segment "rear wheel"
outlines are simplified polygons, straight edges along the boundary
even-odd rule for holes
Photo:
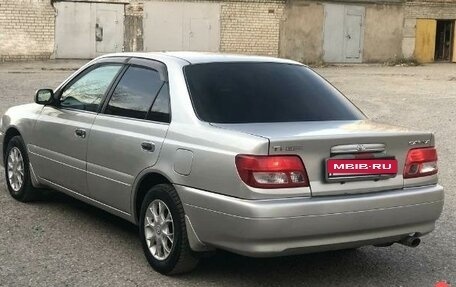
[[[32,186],[29,165],[29,160],[23,140],[21,136],[14,136],[8,143],[5,155],[5,173],[8,190],[12,197],[21,202],[27,202],[37,199],[39,191]]]
[[[188,241],[185,222],[185,215],[182,204],[173,186],[168,184],[159,184],[150,189],[143,200],[140,215],[140,235],[146,258],[152,267],[157,271],[163,274],[176,274],[188,272],[195,268],[199,260],[197,255],[190,248]]]

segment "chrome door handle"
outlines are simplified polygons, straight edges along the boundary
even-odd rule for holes
[[[155,150],[155,144],[151,142],[144,142],[140,144],[142,145],[141,146],[142,150],[150,152],[154,152]]]
[[[86,131],[83,129],[79,129],[79,128],[75,130],[75,135],[78,137],[85,138],[86,136]]]

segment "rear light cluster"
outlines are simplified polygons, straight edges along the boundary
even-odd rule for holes
[[[276,188],[299,187],[309,187],[309,182],[306,170],[300,157],[296,155],[279,155],[267,156],[245,155],[237,155],[235,161],[237,170],[242,181],[251,187],[262,188]],[[428,148],[418,148],[409,150],[405,164],[403,178],[414,178],[432,175],[438,173],[437,162],[437,153],[434,147]]]
[[[292,155],[272,156],[237,155],[235,161],[238,172],[243,182],[250,186],[260,188],[276,188],[299,187],[308,187],[309,183],[306,171],[304,165],[299,156]]]
[[[422,148],[412,149],[408,152],[405,165],[403,178],[413,178],[431,175],[438,173],[437,162],[437,153],[436,148],[432,147],[430,148]]]

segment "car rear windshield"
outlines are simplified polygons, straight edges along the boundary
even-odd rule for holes
[[[222,63],[210,63],[189,65],[184,68],[184,72],[192,101],[197,116],[203,121],[217,123],[237,123],[315,121],[344,120],[356,120],[365,118],[362,113],[336,89],[320,76],[307,67],[295,64],[272,63],[266,62],[224,62]]]

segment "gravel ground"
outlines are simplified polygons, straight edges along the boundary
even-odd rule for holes
[[[270,259],[253,259],[221,252],[210,258],[204,259],[197,270],[190,274],[174,277],[165,277],[154,272],[149,266],[142,253],[136,227],[122,220],[61,194],[51,193],[38,203],[24,204],[15,201],[8,195],[1,170],[0,198],[0,286],[242,286],[432,286],[439,280],[456,281],[456,237],[454,180],[455,165],[450,163],[455,157],[456,64],[437,64],[417,67],[392,67],[372,66],[332,67],[316,69],[339,88],[371,118],[381,121],[435,132],[439,152],[440,182],[446,189],[446,200],[444,212],[437,224],[435,232],[425,237],[418,248],[412,249],[396,244],[389,248],[364,247],[355,251],[343,251]],[[0,115],[10,106],[32,101],[35,89],[42,87],[54,87],[83,62],[79,61],[52,61],[15,64],[0,64]]]

